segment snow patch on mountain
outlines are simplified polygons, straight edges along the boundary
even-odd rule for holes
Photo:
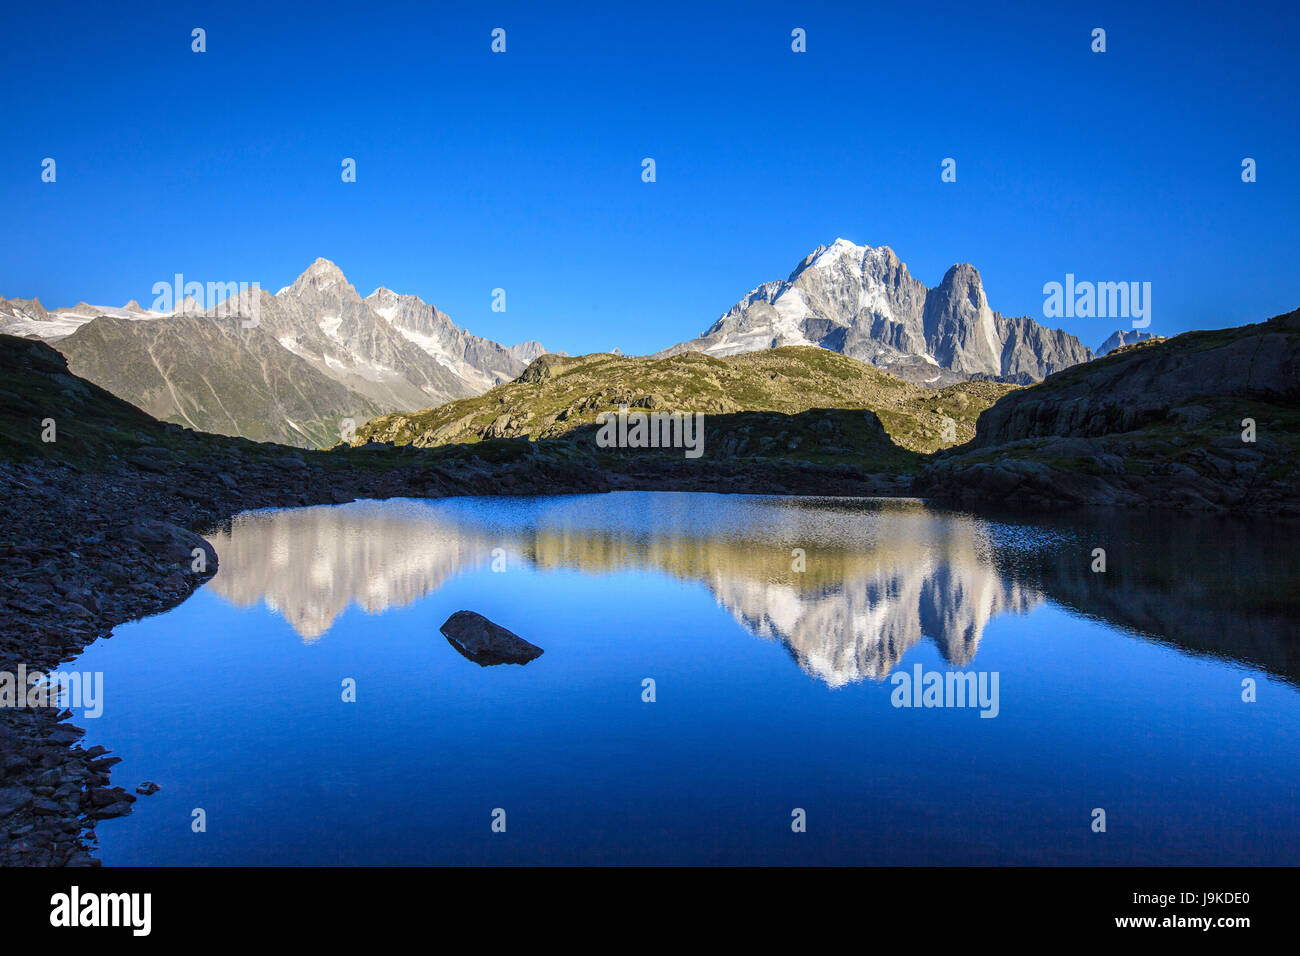
[[[799,289],[791,288],[784,291],[774,300],[773,304],[778,320],[773,327],[773,345],[809,345],[814,344],[804,333],[800,323],[809,311],[808,303]]]
[[[172,314],[142,309],[134,299],[122,307],[98,306],[82,302],[72,308],[47,311],[38,300],[8,299],[0,297],[0,332],[21,337],[39,338],[48,342],[55,342],[71,334],[100,315],[139,321],[165,318]]]

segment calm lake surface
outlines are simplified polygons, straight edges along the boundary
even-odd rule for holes
[[[119,757],[114,784],[161,783],[128,817],[97,825],[105,865],[668,863],[775,864],[1300,864],[1300,593],[1295,526],[1147,515],[1035,522],[978,518],[913,501],[630,492],[560,497],[399,500],[248,513],[210,534],[222,561],[216,578],[171,612],[123,626],[84,653],[74,668],[104,672],[104,716],[75,721]],[[459,654],[438,629],[458,609],[475,610],[545,650],[529,665],[481,666]],[[976,674],[986,700],[948,697],[948,672]],[[925,700],[899,678],[920,676],[945,706],[895,706]],[[1106,550],[1107,571],[1092,572],[1095,548]],[[195,808],[205,811],[207,832],[192,832]],[[1105,810],[1105,832],[1093,832],[1094,809]],[[495,810],[504,810],[506,832],[492,832]]]

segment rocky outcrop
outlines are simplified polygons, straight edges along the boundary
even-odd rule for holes
[[[451,645],[466,658],[484,667],[508,663],[524,665],[544,654],[543,650],[474,611],[461,610],[452,614],[440,629]]]
[[[143,545],[161,561],[170,565],[183,565],[188,562],[195,568],[202,568],[202,574],[217,569],[217,554],[211,543],[199,535],[169,522],[156,520],[145,520],[124,528],[121,536],[128,541]]]
[[[1151,422],[1171,418],[1176,423],[1195,425],[1199,416],[1192,406],[1202,399],[1212,402],[1233,398],[1286,401],[1300,394],[1300,314],[1299,310],[1263,323],[1213,332],[1188,332],[1173,339],[1122,352],[1057,377],[1038,387],[1010,393],[987,410],[978,421],[973,447],[979,449],[1037,437],[1097,437],[1131,430]]]

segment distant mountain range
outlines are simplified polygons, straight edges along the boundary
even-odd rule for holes
[[[49,311],[36,299],[0,299],[0,332],[48,341],[67,356],[71,370],[159,418],[205,431],[302,446],[329,446],[343,437],[349,420],[359,426],[376,415],[416,411],[479,394],[517,377],[548,349],[535,340],[508,346],[468,333],[432,304],[382,287],[362,298],[334,262],[321,258],[275,295],[253,288],[207,310],[189,298],[171,313],[144,309],[134,300],[119,308],[83,304]],[[815,345],[856,359],[918,384],[939,388],[974,378],[1026,385],[1095,356],[1072,335],[1043,327],[1029,317],[1010,318],[990,310],[978,272],[971,265],[954,265],[933,290],[914,279],[892,250],[838,240],[807,255],[787,280],[768,282],[751,291],[701,336],[659,352],[657,358],[695,350],[717,357],[790,345]],[[1096,355],[1150,336],[1124,330],[1109,337]],[[258,316],[255,327],[229,316]]]
[[[119,309],[80,304],[72,309],[47,311],[38,300],[0,299],[0,332],[45,339],[64,353],[73,372],[104,387],[160,419],[215,433],[306,446],[330,445],[339,440],[347,418],[359,425],[376,414],[435,405],[480,393],[521,373],[528,362],[547,349],[532,341],[509,347],[468,333],[438,309],[413,295],[403,295],[381,287],[363,299],[336,265],[322,257],[275,296],[259,288],[239,292],[237,303],[204,310],[190,299],[170,314],[144,310],[134,301]],[[228,316],[257,316],[255,327]]]

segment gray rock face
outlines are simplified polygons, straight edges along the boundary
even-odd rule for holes
[[[1120,347],[1152,339],[1155,335],[1152,333],[1129,329],[1121,329],[1111,334],[1095,351],[1096,356],[1100,357]]]
[[[671,347],[659,355],[691,351],[725,355],[787,345],[815,345],[837,351],[914,381],[939,387],[962,379],[980,377],[1023,383],[1037,380],[1060,369],[1091,359],[1092,353],[1070,334],[1042,327],[1032,319],[1005,317],[990,309],[978,271],[971,265],[953,265],[936,288],[927,290],[888,247],[873,248],[838,239],[806,256],[786,281],[768,282],[748,294],[699,338]]]
[[[540,656],[543,650],[473,611],[461,610],[450,616],[440,629],[451,645],[465,657],[484,667],[505,663],[525,664]]]
[[[549,352],[541,343],[534,340],[529,340],[508,347],[508,351],[520,362],[526,365],[538,357]],[[557,351],[553,353],[563,356],[567,353]]]
[[[1002,346],[993,314],[988,305],[978,272],[971,265],[955,265],[949,269],[939,286],[925,297],[923,320],[927,349],[942,366],[964,374],[983,373],[996,376],[1004,375],[1001,356]]]
[[[262,328],[241,329],[238,322],[179,315],[153,321],[140,321],[104,316],[94,318],[54,344],[66,357],[71,370],[157,418],[204,431],[296,445],[328,445],[339,440],[339,421],[349,417],[359,422],[382,412],[381,404],[353,390],[306,359],[289,351]]]
[[[514,378],[527,364],[514,353],[515,347],[508,349],[496,342],[473,335],[455,325],[447,315],[413,295],[402,295],[381,287],[364,300],[365,305],[411,343],[433,358],[437,366],[459,377],[471,390],[465,394],[476,394]],[[524,343],[535,345],[539,354],[546,351],[539,343]]]
[[[17,298],[7,299],[0,296],[0,318],[11,321],[18,319],[40,322],[49,322],[51,317],[38,298],[28,299]]]

